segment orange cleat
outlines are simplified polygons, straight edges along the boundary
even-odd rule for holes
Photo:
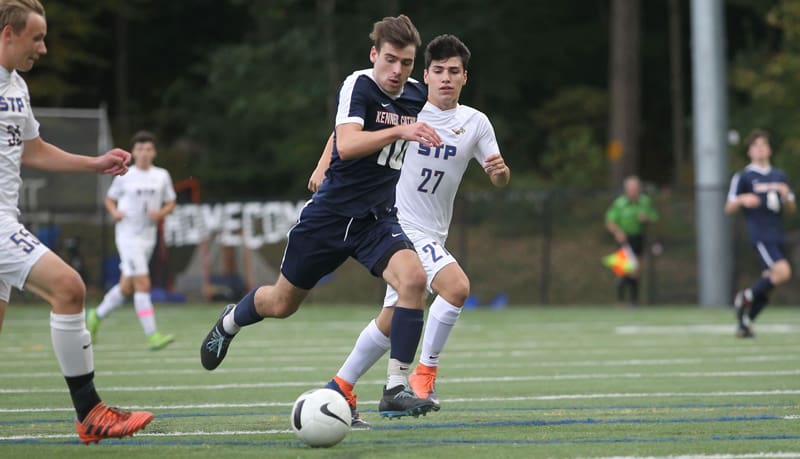
[[[155,416],[151,413],[143,411],[128,412],[118,408],[107,406],[104,402],[100,402],[93,408],[82,422],[76,422],[76,429],[81,441],[85,444],[96,443],[105,438],[121,438],[127,436],[131,436],[148,425]]]
[[[433,404],[433,411],[439,411],[440,407],[440,402],[435,390],[435,382],[438,367],[429,367],[420,363],[409,377],[409,385],[418,398],[430,400]]]

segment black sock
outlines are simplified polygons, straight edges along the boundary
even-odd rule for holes
[[[631,299],[632,303],[637,304],[638,304],[639,296],[639,283],[637,278],[629,278],[630,285],[631,291]]]
[[[628,277],[622,277],[617,279],[617,283],[616,287],[617,293],[617,299],[620,303],[624,301],[624,297],[625,289],[627,282]]]
[[[78,421],[82,422],[88,414],[97,404],[101,402],[100,398],[95,389],[93,382],[94,372],[84,375],[72,377],[65,377],[77,415]]]
[[[768,303],[768,296],[765,294],[754,296],[750,309],[750,311],[748,315],[751,321],[754,322],[756,318]]]

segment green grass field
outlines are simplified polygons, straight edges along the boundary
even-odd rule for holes
[[[373,424],[373,429],[352,431],[342,443],[328,450],[304,447],[290,431],[289,412],[296,395],[325,383],[337,370],[363,326],[378,308],[308,305],[287,321],[268,320],[243,330],[233,343],[224,364],[212,373],[199,365],[199,345],[221,308],[203,305],[156,306],[160,330],[177,334],[177,342],[163,351],[149,352],[131,306],[118,311],[103,323],[95,346],[96,384],[102,397],[111,404],[153,411],[158,417],[136,437],[84,446],[77,439],[69,396],[50,347],[48,311],[44,306],[10,306],[0,338],[0,457],[149,457],[323,457],[436,458],[713,456],[717,458],[762,457],[800,457],[800,308],[768,308],[757,325],[755,340],[735,340],[731,310],[669,307],[630,309],[607,307],[510,307],[504,310],[465,310],[443,355],[437,389],[442,399],[442,411],[421,418],[381,419],[376,410],[386,368],[384,359],[356,386],[363,415]]]

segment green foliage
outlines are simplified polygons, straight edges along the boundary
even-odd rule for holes
[[[800,132],[796,129],[800,122],[800,114],[797,110],[796,102],[800,89],[800,3],[782,0],[767,10],[763,21],[776,32],[780,39],[774,48],[763,46],[749,50],[738,55],[731,68],[731,84],[735,92],[731,121],[733,127],[741,131],[743,138],[751,130],[757,128],[767,129],[772,135],[771,141],[776,165],[786,170],[790,177],[800,177]],[[744,156],[744,146],[738,150]]]
[[[547,139],[545,148],[541,155],[541,171],[555,184],[561,186],[583,186],[602,185],[605,180],[607,167],[601,140],[608,107],[607,95],[604,91],[583,86],[564,89],[543,104],[542,108],[534,112],[532,116],[535,124],[550,133]]]

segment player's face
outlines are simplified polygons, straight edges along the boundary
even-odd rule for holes
[[[153,160],[156,155],[156,150],[154,144],[151,142],[139,142],[134,145],[131,153],[135,159],[135,165],[140,168],[145,169],[149,168],[153,164]]]
[[[3,39],[6,40],[6,48],[9,52],[9,60],[6,64],[20,71],[29,71],[40,56],[46,54],[47,51],[44,40],[47,30],[46,21],[42,16],[34,13],[29,13],[25,28],[19,34],[15,33],[10,26],[6,26],[3,35]]]
[[[373,71],[374,77],[381,89],[387,93],[394,95],[398,95],[402,93],[403,87],[412,72],[415,58],[416,48],[413,44],[402,48],[397,47],[390,43],[382,43],[379,50],[373,46],[370,53],[370,60],[374,64]]]
[[[771,153],[771,148],[768,140],[763,137],[759,137],[753,141],[748,150],[748,154],[751,160],[755,162],[765,161],[770,157]]]
[[[446,59],[437,61],[432,61],[429,66],[424,72],[424,80],[428,87],[428,100],[442,110],[448,110],[456,107],[460,96],[461,91],[467,80],[467,73],[463,67],[463,63],[460,57],[451,57]]]

